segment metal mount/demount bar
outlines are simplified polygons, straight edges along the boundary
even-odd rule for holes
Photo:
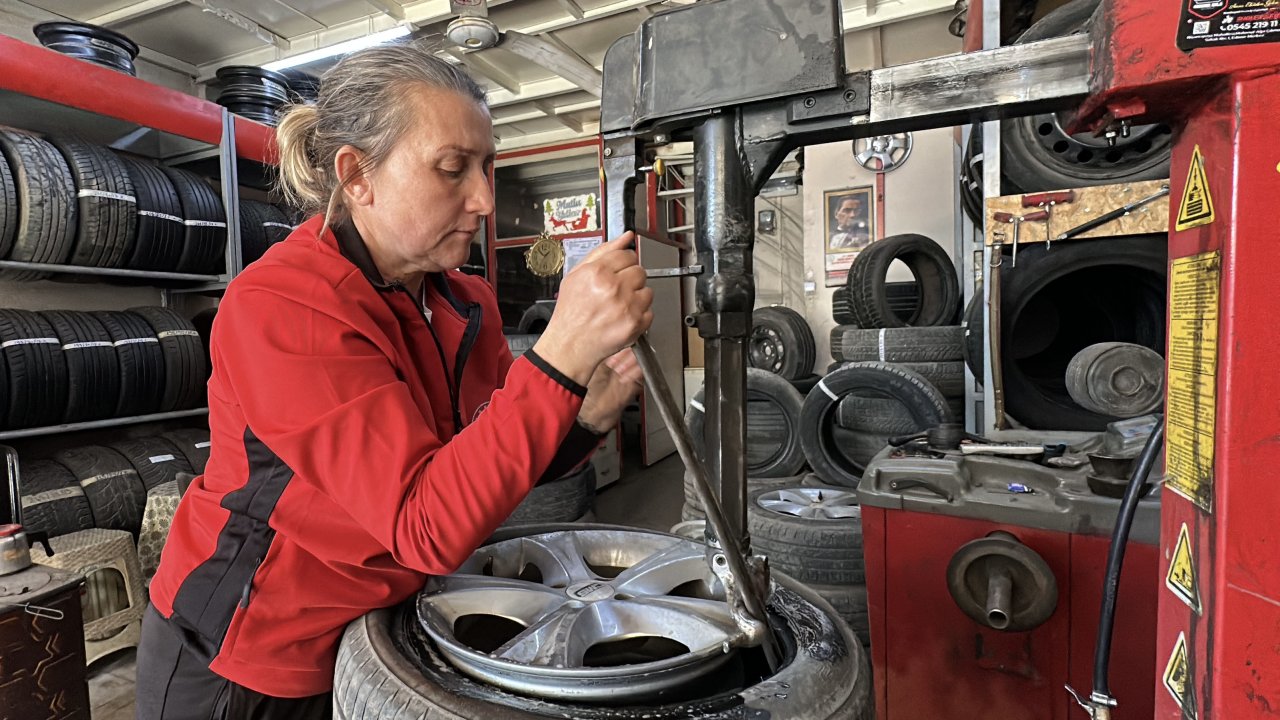
[[[0,264],[0,269],[24,270],[54,273],[116,277],[208,283],[220,280],[219,276],[213,275],[137,270],[118,268],[95,267],[2,260]]]

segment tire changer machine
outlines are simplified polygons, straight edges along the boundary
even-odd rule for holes
[[[710,0],[647,18],[637,32],[614,43],[605,60],[601,121],[608,232],[615,237],[633,224],[636,191],[659,145],[694,141],[697,265],[662,273],[697,276],[697,312],[687,319],[706,342],[706,472],[718,501],[723,548],[740,551],[734,570],[760,574],[745,528],[745,343],[752,327],[753,198],[788,151],[808,145],[1077,107],[1074,126],[1101,134],[1125,133],[1131,123],[1160,121],[1175,126],[1171,202],[1166,473],[1159,499],[1138,500],[1138,483],[1128,482],[1125,501],[1096,496],[1080,467],[964,453],[969,440],[956,428],[944,428],[880,454],[861,484],[876,701],[880,720],[973,716],[1003,720],[1038,718],[1264,718],[1280,713],[1280,507],[1272,478],[1280,462],[1280,413],[1274,367],[1280,327],[1268,313],[1280,260],[1273,209],[1280,192],[1280,153],[1273,128],[1280,111],[1280,8],[1273,0],[1104,0],[1088,33],[868,71],[846,72],[837,0]]]

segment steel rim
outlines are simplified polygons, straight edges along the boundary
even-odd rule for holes
[[[837,489],[800,487],[775,490],[763,493],[757,499],[757,505],[768,512],[804,519],[819,520],[843,520],[860,518],[861,512],[856,495],[852,492]]]
[[[786,356],[786,347],[780,335],[775,329],[764,326],[756,326],[752,331],[748,350],[751,361],[751,366],[778,374],[782,370]]]
[[[502,541],[479,549],[454,575],[429,578],[417,604],[419,622],[451,664],[472,678],[518,693],[559,700],[620,702],[647,698],[699,678],[729,660],[733,648],[747,644],[746,635],[730,616],[723,589],[707,564],[707,546],[682,538],[621,530],[580,530],[554,532]]]
[[[1166,151],[1171,141],[1171,134],[1168,126],[1157,124],[1141,125],[1131,128],[1129,136],[1117,138],[1114,146],[1109,145],[1105,137],[1094,137],[1086,133],[1068,134],[1058,113],[1033,116],[1022,121],[1026,130],[1055,166],[1074,172],[1103,173],[1114,170],[1129,170],[1143,167]]]

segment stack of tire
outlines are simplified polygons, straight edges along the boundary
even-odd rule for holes
[[[217,193],[203,178],[185,170],[160,166],[72,138],[45,138],[8,128],[0,133],[0,259],[20,262],[217,275],[222,269],[227,234],[225,213]],[[40,279],[47,273],[27,271],[3,271],[6,279]]]
[[[294,228],[284,210],[277,206],[241,197],[239,202],[240,218],[239,222],[242,253],[242,261],[245,266],[261,257],[269,247],[287,238]]]
[[[123,312],[101,312],[0,310],[0,429],[17,429],[159,413],[200,407],[205,404],[206,361],[199,334],[191,323],[172,309],[157,307],[142,307]]]
[[[29,530],[42,531],[54,536],[95,528],[126,530],[138,536],[149,490],[163,483],[175,480],[180,473],[202,474],[209,456],[209,434],[207,430],[189,429],[101,445],[73,447],[56,452],[52,458],[21,463],[19,483],[23,523]]]
[[[818,386],[807,394],[801,413],[800,434],[803,453],[814,472],[831,486],[856,486],[867,463],[894,436],[909,435],[963,415],[964,377],[963,329],[956,324],[959,312],[960,290],[953,262],[939,244],[924,235],[906,234],[885,238],[863,249],[851,266],[844,289],[833,300],[833,317],[843,323],[831,331],[831,351],[835,361]],[[889,268],[896,260],[906,265],[916,279],[913,284],[887,283]]]
[[[222,87],[217,102],[235,114],[273,127],[277,125],[281,108],[291,100],[292,94],[288,78],[282,74],[256,66],[225,66],[217,70],[216,76]]]

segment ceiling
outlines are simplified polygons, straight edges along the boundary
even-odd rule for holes
[[[128,36],[146,49],[145,59],[194,76],[198,83],[210,83],[217,68],[226,65],[261,65],[399,27],[411,29],[416,42],[428,44],[449,61],[463,64],[487,89],[500,150],[555,142],[598,133],[599,99],[571,81],[501,48],[464,54],[437,35],[451,18],[449,0],[256,0],[145,0],[136,3],[117,0],[24,0],[26,4],[69,19],[106,26]],[[618,38],[634,31],[646,17],[684,5],[693,0],[489,0],[490,17],[502,31],[514,30],[541,37],[600,68],[607,48]],[[845,34],[953,9],[955,0],[842,0]],[[334,62],[326,58],[300,67],[317,75]]]

